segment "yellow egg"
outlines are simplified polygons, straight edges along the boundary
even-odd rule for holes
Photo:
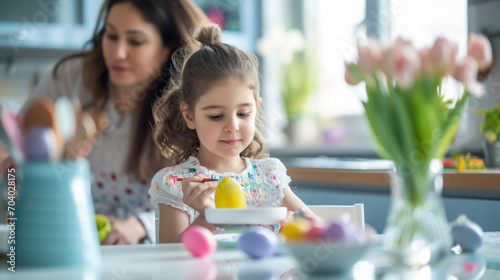
[[[310,228],[310,223],[303,219],[296,219],[291,222],[285,225],[282,229],[281,233],[285,236],[287,240],[297,240],[303,238],[304,236]]]
[[[215,193],[215,202],[216,208],[246,208],[246,201],[244,193],[241,188],[240,184],[232,177],[226,177],[219,183]]]

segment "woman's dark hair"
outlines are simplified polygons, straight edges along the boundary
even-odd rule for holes
[[[189,129],[184,119],[180,106],[181,102],[186,103],[188,112],[192,113],[199,98],[209,90],[215,86],[231,79],[236,79],[252,89],[257,104],[259,99],[260,87],[257,58],[253,54],[245,52],[231,45],[221,43],[221,30],[216,24],[198,27],[184,48],[173,54],[172,58],[174,63],[174,73],[164,96],[158,99],[153,108],[155,121],[154,138],[162,153],[172,159],[175,165],[187,160],[189,156],[195,155],[199,149],[200,143],[196,130]],[[265,157],[266,145],[263,135],[263,121],[262,106],[258,106],[256,120],[256,128],[254,138],[247,148],[241,152],[240,156],[253,157]]]
[[[205,24],[210,21],[201,10],[190,0],[107,0],[103,5],[92,37],[86,45],[91,49],[64,58],[54,67],[53,76],[57,77],[57,69],[65,61],[76,58],[83,58],[83,84],[93,94],[92,101],[87,104],[82,104],[84,110],[103,111],[107,103],[110,99],[109,74],[104,61],[102,46],[102,41],[105,30],[105,23],[110,10],[114,5],[122,3],[130,3],[139,10],[145,20],[153,24],[161,35],[163,46],[168,47],[172,53],[181,47],[189,33],[200,24]],[[138,105],[140,109],[133,141],[130,148],[126,165],[126,170],[132,173],[139,179],[149,179],[157,171],[170,163],[170,159],[165,158],[159,153],[152,136],[152,126],[154,122],[152,110],[152,106],[161,95],[162,91],[169,82],[172,61],[170,56],[159,75],[145,90]]]

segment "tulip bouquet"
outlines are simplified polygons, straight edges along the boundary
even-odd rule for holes
[[[346,63],[345,79],[352,86],[364,80],[366,84],[367,99],[363,103],[368,121],[380,156],[394,161],[396,166],[416,175],[417,176],[404,176],[409,180],[406,184],[410,203],[422,204],[427,183],[425,179],[431,159],[441,159],[447,151],[459,127],[460,116],[471,94],[481,94],[482,88],[477,79],[478,72],[489,67],[492,62],[492,50],[487,38],[481,35],[470,35],[467,57],[457,60],[457,45],[443,38],[438,38],[432,47],[418,50],[408,41],[398,37],[391,45],[383,48],[375,41],[363,46],[358,46],[358,61],[354,63]],[[464,91],[456,101],[445,100],[442,83],[446,76],[451,76],[464,85]]]
[[[392,238],[392,247],[400,250],[417,247],[426,242],[413,243],[415,238],[427,237],[429,243],[439,239],[428,235],[441,231],[446,232],[444,210],[443,206],[430,205],[429,192],[433,184],[430,171],[435,160],[443,158],[455,136],[459,126],[461,113],[464,109],[471,94],[480,94],[482,88],[477,78],[480,72],[487,69],[492,63],[492,50],[487,38],[481,35],[470,35],[467,56],[457,59],[457,45],[443,38],[438,38],[432,46],[417,50],[410,41],[398,37],[391,45],[384,47],[374,41],[358,46],[358,58],[356,62],[346,63],[345,79],[350,84],[354,85],[362,81],[366,84],[367,98],[363,102],[367,120],[375,141],[377,151],[381,157],[392,160],[395,164],[398,182],[403,188],[397,191],[403,197],[397,206],[393,203],[387,226],[397,225]],[[443,79],[450,76],[463,85],[463,90],[455,101],[445,99]],[[442,225],[432,228],[428,223],[436,216],[443,216]],[[440,212],[418,218],[414,214],[434,211]],[[449,243],[444,236],[441,243]]]

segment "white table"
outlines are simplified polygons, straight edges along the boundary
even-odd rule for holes
[[[102,255],[103,259],[100,267],[90,268],[55,268],[19,269],[14,273],[8,271],[4,260],[0,265],[0,279],[69,279],[73,280],[82,279],[88,280],[99,279],[105,280],[124,279],[132,280],[147,279],[190,279],[194,280],[213,279],[359,279],[367,280],[378,279],[500,279],[500,232],[485,233],[483,245],[474,255],[451,255],[445,260],[431,268],[427,267],[417,270],[410,270],[391,266],[389,259],[381,250],[375,247],[366,254],[362,261],[357,264],[350,275],[336,276],[305,276],[299,270],[300,264],[285,252],[275,257],[258,260],[252,260],[239,250],[232,248],[221,248],[210,257],[202,259],[193,258],[183,248],[181,244],[102,246]],[[476,264],[475,271],[481,273],[477,277],[459,278],[449,278],[460,270],[464,261],[473,260]]]

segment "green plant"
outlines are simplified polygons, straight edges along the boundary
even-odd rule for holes
[[[316,91],[317,85],[317,71],[315,61],[313,55],[309,55],[304,51],[294,53],[291,62],[287,63],[282,66],[281,89],[281,95],[287,119],[291,122],[305,113],[307,103],[312,94]]]
[[[500,140],[500,105],[496,104],[492,108],[488,109],[477,109],[475,114],[484,115],[484,120],[480,126],[481,132],[486,136],[486,140],[490,143]]]

